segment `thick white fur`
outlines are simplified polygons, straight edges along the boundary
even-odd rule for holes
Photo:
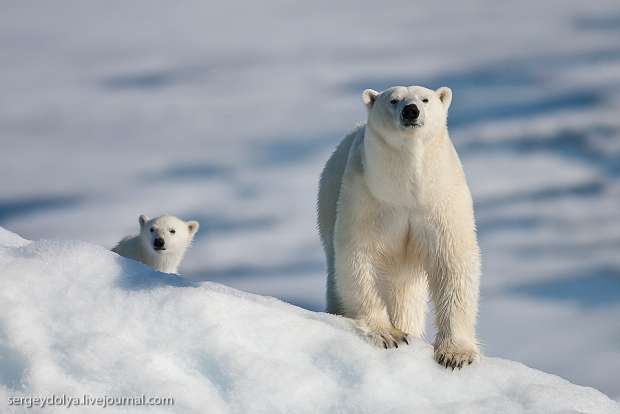
[[[319,213],[319,229],[326,253],[328,266],[327,311],[353,318],[358,326],[377,345],[387,347],[396,346],[409,335],[419,337],[423,336],[428,287],[436,309],[435,320],[438,332],[434,344],[436,361],[446,366],[459,367],[480,358],[475,332],[479,294],[480,264],[472,201],[461,163],[449,137],[447,126],[447,114],[452,98],[451,90],[445,87],[434,91],[421,87],[393,87],[381,93],[370,90],[364,91],[363,100],[368,109],[368,123],[352,131],[340,144],[327,163],[321,176],[318,205]],[[419,127],[405,127],[401,121],[402,107],[413,103],[419,107]]]
[[[143,263],[159,271],[167,273],[178,273],[178,268],[199,227],[199,223],[195,221],[186,222],[174,216],[164,215],[151,220],[142,214],[139,218],[140,232],[137,236],[129,236],[121,240],[112,250],[120,255]],[[160,236],[164,241],[165,250],[155,251],[153,241]]]

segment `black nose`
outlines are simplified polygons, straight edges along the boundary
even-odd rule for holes
[[[403,121],[409,122],[413,122],[417,119],[419,115],[419,111],[418,107],[414,104],[409,104],[404,107],[402,111],[402,117]]]
[[[153,242],[154,247],[157,248],[161,248],[163,247],[165,243],[163,238],[155,238]]]

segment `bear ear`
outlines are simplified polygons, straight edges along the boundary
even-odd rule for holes
[[[440,88],[436,90],[436,92],[440,100],[443,104],[446,110],[450,107],[452,99],[452,91],[450,88],[446,87],[440,87]]]
[[[139,216],[139,223],[141,227],[149,220],[148,216],[147,216],[143,214]]]
[[[198,231],[199,227],[199,222],[195,221],[189,221],[188,223],[187,221],[189,231],[191,235],[193,235]]]
[[[365,89],[362,95],[362,98],[364,103],[367,107],[368,108],[372,107],[376,99],[376,98],[379,94],[380,93],[372,89]]]

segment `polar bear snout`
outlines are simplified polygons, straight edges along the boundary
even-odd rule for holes
[[[155,251],[165,250],[165,242],[163,238],[159,237],[158,237],[153,240],[153,247]]]
[[[401,120],[404,126],[419,126],[418,122],[417,122],[420,114],[419,107],[415,104],[407,104],[403,109],[401,113]]]

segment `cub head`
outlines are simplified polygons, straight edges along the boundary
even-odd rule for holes
[[[140,232],[140,237],[145,248],[150,252],[156,254],[176,254],[185,250],[190,244],[199,227],[198,221],[184,221],[174,216],[164,215],[150,220],[146,215],[139,216]]]
[[[441,87],[435,91],[419,86],[395,86],[380,92],[370,89],[365,90],[362,95],[363,101],[368,110],[368,120],[367,125],[373,132],[378,134],[391,146],[400,147],[416,139],[428,140],[447,129],[447,114],[452,98],[452,90],[447,87]]]

